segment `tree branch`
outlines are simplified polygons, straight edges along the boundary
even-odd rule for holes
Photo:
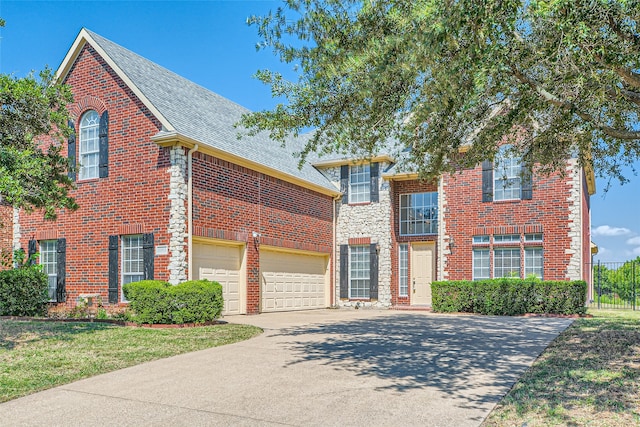
[[[640,106],[640,93],[622,88],[607,87],[606,93],[614,98],[618,98],[620,94],[626,99]]]
[[[640,140],[640,131],[633,131],[617,129],[604,124],[589,114],[578,110],[576,106],[572,103],[561,99],[544,89],[539,83],[525,75],[512,65],[510,65],[512,71],[515,77],[521,82],[527,85],[541,96],[544,100],[557,107],[571,112],[575,114],[583,120],[590,123],[610,137],[625,140]]]

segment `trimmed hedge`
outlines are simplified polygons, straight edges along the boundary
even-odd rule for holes
[[[23,267],[15,269],[0,271],[0,316],[42,316],[46,314],[47,304],[49,300],[48,291],[48,276],[42,272],[39,266]]]
[[[123,286],[124,296],[129,300],[130,306],[134,313],[132,320],[137,323],[160,324],[202,323],[215,320],[220,317],[223,308],[222,287],[219,283],[206,280],[189,281],[173,286],[166,282],[153,280],[142,281],[130,283]]]
[[[432,283],[433,310],[439,312],[462,312],[477,313],[489,315],[521,315],[526,313],[549,314],[586,314],[586,306],[587,286],[585,281],[543,281],[536,279],[520,279],[504,278],[479,281],[440,281]]]

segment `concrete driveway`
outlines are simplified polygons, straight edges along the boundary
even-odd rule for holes
[[[84,380],[11,401],[0,405],[0,425],[158,425],[256,425],[477,426],[539,354],[572,320],[555,319],[436,315],[432,313],[364,310],[318,310],[305,312],[267,314],[226,318],[231,322],[255,324],[265,329],[265,334],[248,341],[160,360]]]

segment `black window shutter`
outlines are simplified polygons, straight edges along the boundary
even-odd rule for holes
[[[71,133],[68,138],[68,177],[73,181],[77,180],[76,179],[76,139],[74,123],[70,120],[67,125],[71,128]]]
[[[531,171],[527,170],[523,164],[522,168],[521,198],[523,200],[532,200],[532,175]]]
[[[347,299],[348,297],[348,268],[349,254],[348,245],[340,245],[340,298]]]
[[[99,177],[102,178],[108,177],[108,112],[106,111],[100,116],[99,133]]]
[[[348,204],[348,199],[349,177],[349,165],[342,165],[340,171],[340,190],[343,194],[342,199],[342,204]]]
[[[109,303],[116,303],[119,301],[118,294],[118,246],[119,236],[113,235],[109,237],[109,252],[108,275],[108,297]]]
[[[57,241],[57,268],[56,297],[57,302],[66,302],[66,238],[59,238]]]
[[[370,202],[379,202],[379,190],[378,186],[379,176],[379,163],[371,163],[370,168]]]
[[[143,234],[143,252],[144,274],[144,280],[154,280],[154,233]]]
[[[374,300],[378,300],[378,259],[377,244],[373,243],[370,246],[370,299]]]
[[[482,202],[489,202],[493,201],[493,163],[489,161],[482,161]]]
[[[29,240],[28,244],[27,261],[27,265],[32,265],[36,262],[31,258],[36,254],[37,250],[37,241],[35,240]]]

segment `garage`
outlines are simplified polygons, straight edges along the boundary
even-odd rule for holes
[[[328,306],[328,256],[324,254],[287,252],[261,248],[260,253],[261,279],[261,312],[287,311],[324,308]]]
[[[222,285],[223,291],[224,305],[223,314],[228,315],[245,313],[243,301],[243,290],[241,284],[244,283],[243,276],[243,270],[244,246],[236,244],[208,243],[197,242],[193,246],[193,255],[194,279],[206,279],[218,282]]]

